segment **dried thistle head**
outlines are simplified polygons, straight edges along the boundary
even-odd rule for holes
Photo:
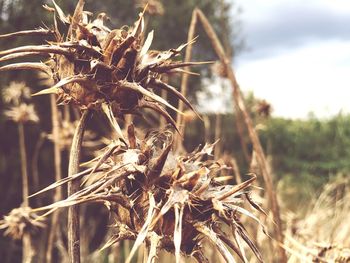
[[[150,51],[154,33],[150,31],[144,41],[144,12],[140,14],[138,19],[133,26],[110,30],[105,24],[107,17],[105,13],[98,14],[95,19],[91,20],[92,14],[83,11],[84,1],[79,0],[73,16],[67,16],[53,0],[54,7],[45,6],[46,10],[54,13],[54,27],[48,30],[41,29],[0,36],[4,38],[18,35],[33,34],[51,35],[55,40],[43,45],[31,45],[0,51],[0,62],[7,61],[17,58],[21,58],[31,55],[47,55],[48,61],[44,63],[34,63],[30,62],[16,63],[0,67],[0,71],[27,69],[42,71],[55,81],[55,85],[36,94],[58,93],[61,103],[71,103],[82,109],[103,109],[109,119],[115,116],[123,118],[124,114],[138,114],[141,109],[148,108],[157,112],[163,116],[175,127],[175,122],[163,107],[166,106],[176,111],[178,110],[152,91],[155,89],[165,89],[184,101],[187,106],[194,110],[190,103],[173,87],[161,81],[161,75],[176,72],[182,73],[182,67],[201,64],[192,62],[183,63],[175,59],[187,44],[181,45],[175,49],[164,51]],[[61,32],[57,25],[59,21],[68,26],[65,32]]]
[[[4,115],[9,119],[17,123],[22,123],[33,122],[35,123],[39,121],[39,118],[34,108],[34,105],[32,104],[21,103],[20,105],[10,107],[10,109],[5,111],[4,110]]]
[[[271,104],[269,103],[265,100],[260,100],[258,101],[257,102],[255,108],[258,115],[264,118],[269,118],[271,116],[272,108]]]
[[[30,93],[31,95],[30,88],[23,82],[22,82],[13,81],[9,83],[9,85],[4,88],[2,94],[3,99],[5,103],[14,105],[18,105],[25,100],[30,98]]]
[[[43,228],[46,226],[33,211],[30,207],[19,207],[11,210],[9,214],[4,216],[4,217],[0,222],[0,229],[4,229],[4,235],[9,236],[13,239],[21,239],[25,233],[35,233],[39,228]]]
[[[151,246],[150,251],[154,251],[149,255],[152,259],[158,250],[163,249],[174,253],[179,261],[180,254],[187,255],[193,255],[199,259],[204,256],[200,244],[203,238],[209,239],[228,262],[234,262],[233,257],[227,247],[231,248],[242,260],[246,258],[242,243],[247,243],[259,261],[263,261],[259,251],[249,237],[240,219],[242,215],[252,218],[260,223],[256,217],[242,206],[245,201],[258,211],[263,212],[259,205],[252,200],[247,189],[255,179],[255,176],[241,184],[235,185],[222,184],[219,172],[228,167],[212,160],[203,161],[213,150],[213,145],[207,145],[185,156],[176,156],[171,152],[172,142],[172,133],[167,130],[160,132],[150,132],[142,141],[136,137],[134,127],[129,125],[128,132],[128,142],[122,140],[109,144],[101,155],[90,162],[91,167],[80,173],[63,179],[44,189],[38,193],[54,188],[75,179],[83,180],[82,189],[65,200],[39,209],[50,213],[59,208],[81,203],[97,202],[106,205],[115,219],[116,234],[108,241],[105,247],[124,239],[132,239],[136,241],[128,259],[128,263],[138,247],[144,242]],[[231,234],[224,233],[222,229],[224,225],[230,229]]]

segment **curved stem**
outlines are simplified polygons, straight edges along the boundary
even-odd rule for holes
[[[183,144],[181,136],[184,136],[185,131],[184,120],[182,115],[181,114],[177,114],[176,125],[179,130],[179,134],[176,134],[176,136],[174,140],[175,142],[174,144],[178,152],[182,152],[183,150]],[[190,42],[194,39],[197,21],[197,16],[195,12],[192,15],[191,22],[189,28],[187,42]],[[186,97],[187,93],[187,88],[188,84],[189,74],[184,74],[182,75],[181,86],[181,92],[184,97]],[[193,43],[187,44],[184,62],[188,62],[191,60],[192,50]],[[184,105],[183,100],[179,100],[178,110],[183,113]],[[185,67],[184,70],[189,71],[189,67]]]
[[[75,205],[68,208],[68,250],[71,263],[80,263],[80,242],[79,209],[78,205]],[[74,136],[72,142],[69,160],[68,175],[69,177],[79,172],[79,162],[81,150],[82,142],[86,124],[87,117],[89,116],[90,111],[86,109],[83,113],[75,130]],[[79,190],[79,180],[75,180],[68,183],[68,196],[72,195]]]
[[[233,89],[233,94],[234,104],[242,115],[245,124],[248,131],[248,134],[254,150],[257,154],[257,159],[265,184],[266,190],[271,208],[276,227],[275,235],[277,240],[280,244],[284,244],[284,238],[282,224],[277,197],[274,187],[272,177],[270,173],[267,161],[257,133],[254,128],[253,123],[247,110],[234,72],[229,60],[226,55],[224,50],[214,30],[206,17],[201,10],[197,9],[193,12],[197,12],[198,19],[201,23],[207,35],[210,40],[215,51],[220,59],[221,62],[225,67],[227,71],[227,77],[230,81]],[[286,253],[282,246],[278,246],[279,258],[279,262],[283,263],[287,262],[287,258]]]

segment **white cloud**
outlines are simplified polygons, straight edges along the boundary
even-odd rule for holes
[[[264,98],[268,100],[273,106],[275,116],[303,118],[307,117],[308,113],[312,111],[319,117],[324,117],[336,114],[341,110],[350,111],[350,42],[334,41],[327,41],[329,42],[315,43],[301,47],[270,58],[267,57],[253,61],[248,61],[239,65],[237,69],[237,77],[243,90],[252,90],[257,97]]]
[[[235,61],[238,80],[243,91],[251,90],[258,97],[267,99],[273,106],[275,116],[279,116],[295,118],[306,118],[310,112],[314,112],[317,117],[326,117],[337,114],[342,110],[350,113],[350,35],[346,25],[350,23],[350,0],[268,0],[264,1],[258,0],[241,0],[237,2],[243,7],[242,21],[244,33],[248,47],[252,49],[239,55]]]

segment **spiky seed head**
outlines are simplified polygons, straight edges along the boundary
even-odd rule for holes
[[[84,1],[79,1],[75,14],[71,17],[65,15],[58,5],[54,2],[54,8],[44,6],[48,10],[54,13],[63,23],[69,25],[68,32],[61,32],[54,22],[55,26],[50,32],[56,38],[54,42],[50,42],[45,45],[32,45],[16,48],[10,50],[0,51],[0,61],[8,61],[15,58],[21,58],[30,55],[45,54],[50,55],[47,63],[16,63],[0,67],[0,71],[11,70],[26,70],[31,69],[40,71],[46,74],[56,82],[53,86],[35,94],[40,95],[52,93],[58,94],[61,102],[74,104],[83,109],[89,108],[99,110],[103,104],[108,104],[108,108],[112,109],[115,116],[121,117],[125,114],[138,114],[141,108],[149,108],[164,116],[174,126],[174,122],[163,106],[178,110],[153,92],[155,87],[166,88],[159,80],[162,74],[169,74],[189,64],[174,62],[173,60],[187,44],[182,45],[177,48],[166,51],[158,51],[155,57],[149,49],[153,39],[153,31],[148,34],[144,43],[144,16],[145,10],[140,14],[138,19],[132,27],[124,27],[112,30],[105,25],[106,13],[98,14],[95,20],[91,20],[92,14],[83,11]],[[188,101],[174,89],[170,89],[173,94],[190,105]],[[161,7],[160,2],[154,1],[154,6]],[[28,32],[34,34],[39,32],[33,31]],[[0,37],[7,37],[7,34]],[[63,35],[67,36],[64,40]]]
[[[25,233],[32,233],[36,232],[39,228],[43,228],[46,226],[43,222],[43,219],[39,219],[39,218],[33,211],[30,207],[19,207],[11,210],[9,214],[4,216],[4,217],[0,222],[0,229],[4,230],[4,235],[10,236],[13,239],[21,239]]]
[[[34,105],[32,104],[21,103],[20,105],[10,107],[10,109],[5,111],[4,114],[7,118],[17,123],[23,123],[32,122],[36,123],[39,122],[39,118],[34,108]]]
[[[249,237],[240,220],[241,215],[249,217],[260,222],[251,212],[244,208],[242,204],[245,200],[258,210],[262,210],[247,194],[247,188],[254,182],[255,177],[237,185],[222,184],[220,178],[220,171],[227,168],[223,165],[211,160],[204,160],[213,150],[213,145],[207,145],[185,156],[177,156],[172,153],[172,134],[168,129],[161,132],[149,132],[143,140],[135,138],[135,129],[128,127],[128,142],[122,141],[111,143],[100,156],[90,162],[91,168],[72,177],[64,179],[43,190],[43,191],[57,187],[71,180],[79,178],[83,180],[82,189],[78,192],[64,201],[50,205],[40,209],[52,211],[55,209],[80,203],[99,202],[105,204],[115,218],[117,234],[105,245],[108,246],[123,239],[136,239],[134,248],[129,256],[129,261],[139,245],[145,242],[149,244],[157,244],[157,250],[164,249],[177,255],[182,254],[189,255],[198,249],[200,240],[206,238],[214,244],[225,258],[233,258],[226,246],[232,248],[241,259],[245,253],[240,251],[242,242],[246,243],[261,261],[261,255],[256,247]],[[222,225],[228,225],[232,231],[230,239],[221,229]]]
[[[25,100],[29,99],[30,97],[31,92],[29,87],[23,82],[22,82],[13,81],[9,83],[9,85],[4,88],[2,94],[3,99],[5,103],[14,105],[18,105]]]

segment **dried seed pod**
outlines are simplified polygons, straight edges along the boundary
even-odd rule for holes
[[[11,210],[9,214],[4,216],[4,217],[0,222],[0,229],[4,229],[4,235],[8,235],[13,239],[21,239],[25,233],[32,233],[36,232],[39,228],[43,228],[46,226],[33,211],[30,207],[19,207]]]
[[[4,113],[7,118],[17,123],[35,122],[39,122],[39,118],[36,113],[34,107],[34,105],[30,104],[22,103],[16,106],[12,106],[8,111],[7,109]]]
[[[190,255],[199,249],[199,240],[205,238],[214,243],[218,250],[228,262],[234,262],[227,246],[233,249],[241,260],[245,258],[242,242],[246,243],[261,263],[263,259],[257,248],[248,236],[247,232],[239,219],[241,215],[249,217],[261,223],[251,212],[242,207],[244,200],[259,212],[263,210],[250,198],[246,199],[247,188],[254,182],[255,176],[239,185],[224,185],[219,183],[220,170],[225,169],[221,164],[213,161],[202,161],[206,156],[212,152],[214,146],[208,145],[185,156],[175,156],[171,151],[173,133],[168,130],[161,132],[150,132],[142,141],[136,138],[134,126],[128,126],[128,141],[112,142],[101,155],[90,162],[91,167],[80,173],[57,182],[39,192],[47,191],[77,178],[84,180],[81,190],[66,199],[36,210],[51,212],[59,208],[77,204],[95,202],[104,203],[116,219],[116,235],[112,236],[105,247],[124,239],[134,239],[135,243],[127,261],[129,263],[138,246],[145,242],[153,247],[150,251],[152,258],[158,249],[164,249],[175,254],[178,262],[180,254]],[[221,225],[227,225],[232,229],[231,238],[221,230]],[[125,231],[120,233],[122,225]]]
[[[104,13],[98,14],[96,19],[90,20],[91,14],[83,11],[84,1],[79,1],[72,18],[66,15],[53,0],[53,7],[44,6],[47,10],[54,13],[54,27],[50,30],[41,29],[10,34],[0,36],[0,40],[17,35],[54,35],[55,40],[44,45],[31,45],[0,51],[0,61],[9,61],[15,58],[21,58],[31,55],[48,55],[49,61],[45,63],[35,63],[27,62],[11,64],[0,67],[0,71],[17,70],[38,70],[44,72],[54,79],[55,83],[52,87],[37,93],[39,95],[54,93],[58,94],[62,103],[72,103],[83,109],[87,108],[100,110],[103,104],[107,104],[109,108],[113,108],[115,116],[122,116],[126,114],[135,114],[145,106],[159,112],[174,126],[174,122],[160,109],[161,105],[174,108],[152,92],[151,86],[156,82],[158,86],[168,88],[159,81],[160,74],[167,74],[186,66],[197,65],[202,63],[171,63],[172,58],[179,54],[186,44],[180,46],[176,49],[160,52],[149,51],[153,38],[153,30],[143,44],[144,24],[144,10],[139,16],[133,27],[110,30],[105,24],[108,16]],[[68,32],[61,32],[57,25],[56,16],[64,23],[69,25]],[[193,110],[192,106],[175,89],[171,88],[173,94],[186,103]],[[68,37],[63,39],[64,34]]]

